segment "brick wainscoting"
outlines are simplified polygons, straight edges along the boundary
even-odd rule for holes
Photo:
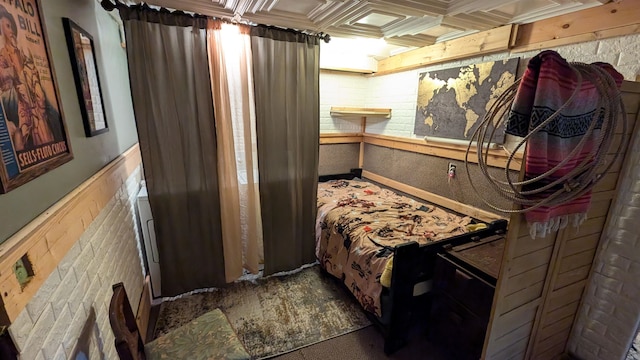
[[[113,343],[114,338],[109,324],[108,309],[113,283],[124,282],[135,313],[141,295],[143,275],[137,244],[138,232],[136,219],[135,200],[140,186],[141,170],[139,166],[121,187],[83,234],[77,243],[72,247],[10,327],[9,332],[20,352],[22,359],[69,359],[80,349],[89,355],[89,359],[100,358],[113,359],[117,357]],[[79,343],[80,337],[86,337]]]

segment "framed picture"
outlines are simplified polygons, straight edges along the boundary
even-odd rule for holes
[[[63,18],[64,27],[75,80],[76,87],[81,109],[86,136],[91,137],[108,131],[108,127],[103,104],[94,46],[93,39],[91,35],[71,20],[67,18]]]
[[[420,73],[418,86],[417,107],[413,133],[421,137],[454,139],[468,142],[482,122],[485,114],[499,96],[503,92],[516,81],[519,58],[501,60]],[[499,144],[504,143],[505,133],[505,128],[504,124],[495,129],[495,133],[492,141]],[[493,125],[489,125],[488,132],[493,131]]]
[[[5,193],[73,159],[52,62],[39,0],[24,0],[19,2],[1,2],[0,7],[0,151],[1,155],[0,172],[0,192]]]

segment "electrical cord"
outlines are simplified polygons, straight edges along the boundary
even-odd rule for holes
[[[570,67],[575,73],[578,85],[570,97],[561,107],[524,137],[509,154],[503,178],[498,178],[489,174],[488,169],[489,144],[493,142],[496,131],[506,120],[506,115],[514,101],[521,79],[519,79],[498,97],[472,135],[465,154],[465,169],[471,186],[479,198],[492,209],[506,213],[524,213],[544,206],[551,207],[569,202],[581,196],[593,188],[616,161],[627,142],[626,137],[619,143],[612,160],[604,165],[604,158],[612,144],[617,126],[621,122],[624,135],[627,131],[626,112],[616,83],[611,75],[598,66],[575,62],[571,62]],[[570,154],[555,166],[544,173],[529,179],[514,181],[509,174],[510,166],[517,152],[526,144],[529,139],[558,117],[561,113],[573,100],[580,91],[583,78],[592,83],[600,96],[590,126]],[[504,209],[491,202],[484,193],[478,191],[471,177],[468,160],[473,141],[475,141],[479,168],[491,187],[501,196],[520,206],[513,209]],[[544,181],[570,161],[575,161],[575,156],[582,153],[584,146],[595,130],[600,115],[603,121],[595,142],[582,161],[565,175],[549,182]],[[532,186],[541,181],[546,185],[536,187]],[[558,189],[548,193],[554,186]]]

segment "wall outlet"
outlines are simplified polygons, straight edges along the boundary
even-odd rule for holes
[[[450,162],[448,165],[447,174],[450,178],[454,178],[456,174],[456,166],[455,164]]]

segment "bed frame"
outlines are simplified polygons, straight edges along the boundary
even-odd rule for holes
[[[423,314],[428,314],[431,302],[431,293],[416,297],[413,296],[414,285],[420,282],[432,279],[435,266],[435,261],[438,253],[443,252],[447,248],[479,240],[486,237],[506,232],[507,220],[497,220],[487,224],[488,228],[456,236],[429,244],[419,244],[413,241],[399,245],[394,248],[394,263],[392,273],[391,289],[383,289],[382,296],[387,298],[383,307],[383,312],[390,312],[390,317],[385,316],[385,321],[373,314],[368,314],[370,318],[381,330],[385,339],[384,352],[388,355],[398,350],[406,344],[410,329]],[[319,176],[319,182],[333,180],[361,178],[362,169],[351,169],[350,173]]]

